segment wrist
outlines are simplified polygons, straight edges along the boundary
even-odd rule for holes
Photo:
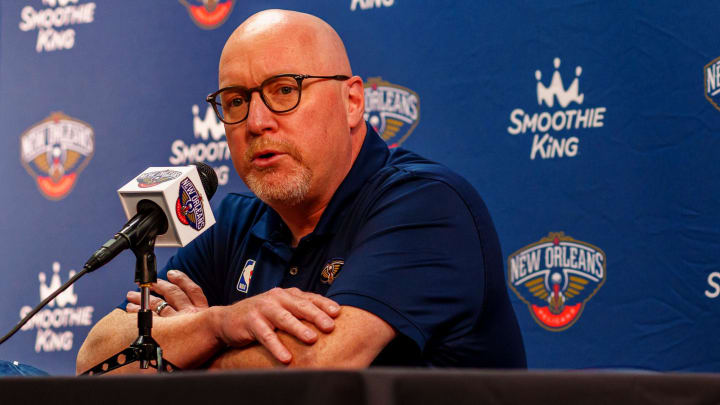
[[[224,306],[212,306],[203,311],[203,314],[205,318],[204,323],[206,325],[212,339],[216,342],[216,346],[220,348],[226,347],[224,336],[222,332],[222,328],[224,316]]]

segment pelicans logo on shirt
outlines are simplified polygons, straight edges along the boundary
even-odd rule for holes
[[[50,200],[60,200],[67,196],[73,188],[79,175],[89,162],[94,153],[94,136],[93,129],[89,124],[71,117],[60,112],[55,112],[40,122],[29,128],[20,136],[20,159],[29,174],[34,178],[41,193]]]
[[[341,269],[344,264],[344,260],[340,259],[332,259],[327,262],[323,269],[321,273],[321,278],[322,276],[321,282],[325,284],[332,284],[337,276],[338,273]]]
[[[365,111],[364,118],[387,143],[391,148],[399,146],[409,137],[419,122],[420,110],[419,95],[408,88],[390,83],[378,77],[368,78],[364,86],[365,100]]]
[[[538,324],[549,331],[563,331],[573,325],[579,318],[586,304],[606,281],[606,256],[602,250],[588,243],[579,241],[559,232],[550,234],[546,237],[513,253],[508,260],[508,282],[511,288],[523,302],[527,304],[531,314]]]
[[[178,0],[182,5],[186,7],[188,13],[195,24],[200,28],[209,30],[217,28],[227,20],[234,6],[234,0]]]

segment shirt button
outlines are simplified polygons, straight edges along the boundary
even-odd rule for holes
[[[294,266],[292,267],[291,267],[289,271],[290,275],[297,275],[298,271],[298,267]]]

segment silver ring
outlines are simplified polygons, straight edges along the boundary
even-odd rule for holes
[[[156,314],[161,315],[161,311],[167,306],[169,305],[166,301],[162,301],[156,308],[155,310]]]

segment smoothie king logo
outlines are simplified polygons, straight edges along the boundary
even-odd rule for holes
[[[28,129],[20,137],[20,159],[27,171],[35,180],[41,193],[50,200],[59,200],[67,196],[74,186],[79,174],[89,162],[94,152],[94,138],[93,129],[87,123],[68,116],[60,112],[56,112]]]
[[[704,73],[705,97],[716,109],[720,110],[720,57],[718,57],[706,65],[705,64]]]
[[[94,14],[96,6],[94,2],[81,3],[77,0],[42,0],[42,6],[47,7],[37,10],[29,4],[21,9],[19,29],[25,32],[38,29],[38,34],[36,44],[36,52],[72,49],[76,40],[76,33],[74,28],[66,28],[73,25],[94,23]]]
[[[372,9],[374,8],[389,7],[393,6],[395,0],[350,0],[350,11],[356,11],[357,9],[364,10]]]
[[[364,86],[365,100],[365,112],[364,117],[369,123],[388,144],[391,148],[399,146],[408,138],[417,125],[420,117],[420,107],[419,96],[413,91],[407,88],[384,81],[379,77],[368,78]]]
[[[576,240],[560,232],[550,234],[546,237],[513,253],[508,260],[508,282],[511,288],[523,302],[527,304],[531,314],[538,324],[549,331],[563,331],[573,325],[579,318],[586,304],[606,281],[606,256],[602,250],[588,243]]]
[[[543,77],[541,70],[535,70],[537,101],[539,107],[544,105],[548,108],[553,110],[527,113],[521,108],[514,109],[510,114],[511,125],[507,129],[509,134],[513,135],[524,134],[528,132],[533,133],[533,141],[529,158],[533,161],[537,157],[544,159],[567,157],[575,157],[578,153],[580,139],[572,133],[587,129],[603,127],[604,115],[607,111],[606,107],[579,108],[585,100],[585,95],[579,90],[579,79],[582,73],[582,66],[576,66],[574,70],[574,78],[569,87],[565,89],[560,72],[561,60],[556,57],[553,62],[554,70],[549,86],[545,86],[542,81]],[[571,109],[573,103],[579,106]],[[571,136],[563,135],[570,132]]]
[[[48,308],[40,311],[26,324],[22,327],[22,331],[36,329],[35,352],[71,351],[73,345],[74,331],[67,328],[82,326],[87,327],[92,326],[92,318],[94,310],[93,306],[76,306],[78,302],[78,297],[72,285],[48,304]],[[40,300],[43,300],[62,285],[60,274],[60,263],[55,261],[52,265],[53,275],[49,277],[43,272],[38,273]],[[19,315],[22,320],[33,308],[29,306],[22,306]],[[69,270],[68,279],[72,278],[75,274],[75,270]]]
[[[197,162],[206,162],[212,165],[218,177],[218,185],[227,185],[229,173],[230,153],[225,137],[225,129],[223,124],[217,117],[212,107],[208,105],[202,119],[200,115],[200,109],[198,105],[193,105],[191,109],[193,120],[193,134],[197,142],[188,144],[182,139],[177,139],[171,143],[171,155],[168,161],[173,165],[179,166],[188,165]]]
[[[227,20],[234,6],[234,0],[183,0],[178,0],[186,9],[192,20],[198,27],[209,30],[217,28]]]

